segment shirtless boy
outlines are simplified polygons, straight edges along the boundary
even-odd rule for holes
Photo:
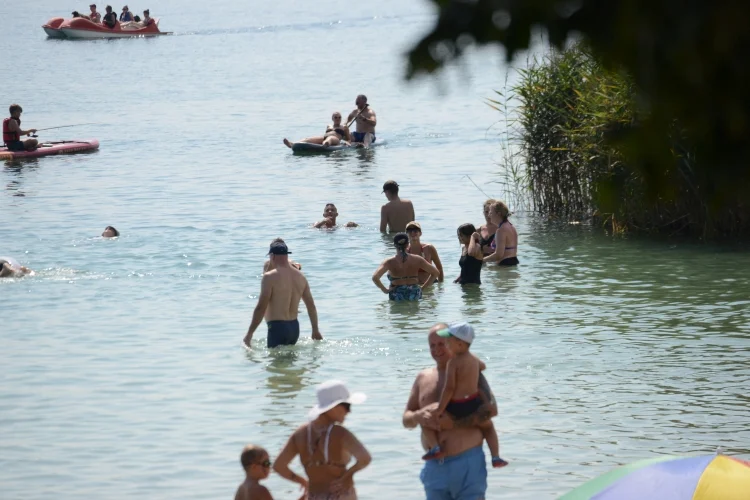
[[[475,336],[473,328],[467,322],[455,322],[438,331],[437,335],[447,339],[448,345],[452,355],[446,367],[446,379],[436,412],[439,417],[446,410],[453,418],[462,419],[474,414],[484,403],[479,390],[479,375],[486,367],[484,363],[468,351]],[[506,466],[507,462],[499,457],[499,445],[498,438],[491,420],[479,424],[491,453],[493,467],[497,468]],[[425,433],[431,449],[423,456],[423,460],[429,460],[443,458],[444,454],[440,446],[438,433],[427,429]]]
[[[271,463],[268,453],[264,448],[254,445],[247,445],[243,450],[240,459],[241,463],[246,475],[246,479],[238,488],[235,496],[235,500],[274,500],[267,488],[261,485],[260,481],[267,478],[270,473]]]
[[[336,219],[339,215],[336,207],[333,203],[329,203],[325,205],[323,215],[324,219],[315,223],[313,227],[316,228],[335,228],[337,224],[336,223]],[[357,223],[352,222],[348,222],[343,226],[349,228],[354,227],[358,227]]]
[[[413,205],[411,201],[406,199],[401,199],[398,194],[399,192],[399,186],[397,182],[393,180],[387,180],[383,186],[383,192],[389,201],[381,207],[381,211],[380,232],[404,232],[407,224],[416,219]]]
[[[269,252],[271,265],[275,268],[264,273],[261,283],[261,290],[249,329],[244,339],[245,346],[249,347],[254,333],[265,317],[268,328],[267,347],[271,348],[283,345],[295,345],[299,337],[298,309],[300,300],[304,301],[308,311],[312,327],[312,339],[317,340],[322,340],[322,336],[318,329],[318,321],[316,307],[306,278],[300,271],[292,266],[287,255],[291,253],[284,242],[275,241],[271,244]]]

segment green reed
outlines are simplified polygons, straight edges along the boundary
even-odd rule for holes
[[[520,83],[495,99],[489,99],[487,103],[505,115],[509,140],[503,151],[504,171],[515,186],[515,197],[519,197],[518,186],[525,185],[534,210],[545,215],[573,220],[592,217],[606,225],[614,233],[633,231],[681,234],[703,237],[750,235],[750,209],[740,200],[715,200],[711,198],[709,179],[698,178],[694,168],[696,157],[678,124],[672,124],[670,137],[647,137],[650,147],[663,152],[672,168],[655,174],[649,165],[632,154],[634,137],[643,142],[643,136],[631,133],[647,115],[647,110],[639,110],[636,87],[631,77],[621,72],[606,68],[581,44],[560,52],[556,51],[534,59],[520,73]],[[668,186],[667,195],[655,196],[653,187],[655,182]]]

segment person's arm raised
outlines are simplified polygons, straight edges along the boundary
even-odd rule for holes
[[[267,273],[263,275],[261,283],[261,290],[255,310],[254,309],[252,320],[249,328],[244,340],[245,345],[249,347],[254,333],[262,321],[266,310],[270,301],[272,293],[272,288],[271,281]]]
[[[348,452],[355,458],[355,464],[346,470],[342,476],[331,482],[331,489],[333,493],[337,493],[347,490],[351,485],[352,479],[354,474],[368,466],[371,461],[371,455],[356,437],[348,430],[343,427],[339,427],[339,432],[344,432],[343,443]]]
[[[319,330],[318,323],[317,310],[308,283],[306,283],[305,289],[303,293],[302,298],[306,306],[311,323],[312,329],[312,340],[321,340],[323,339],[322,335]]]

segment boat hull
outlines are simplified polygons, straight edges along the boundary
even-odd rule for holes
[[[111,29],[101,24],[98,24],[86,19],[80,18],[75,18],[64,21],[59,27],[66,39],[107,39],[118,38],[147,37],[165,35],[170,33],[160,31],[158,27],[159,19],[154,19],[155,22],[143,28],[135,29],[129,29],[123,28],[119,22]]]
[[[28,158],[35,158],[45,156],[67,154],[73,154],[88,151],[93,151],[99,149],[99,141],[95,139],[87,139],[85,140],[77,140],[65,141],[58,143],[54,143],[50,146],[44,147],[38,147],[35,151],[27,152],[28,151],[16,152],[8,151],[6,147],[0,147],[0,160],[12,160]]]
[[[65,20],[62,18],[52,18],[44,25],[42,27],[46,34],[51,38],[65,38],[65,34],[60,30],[60,27]]]

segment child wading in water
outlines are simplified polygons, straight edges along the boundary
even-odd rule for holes
[[[437,412],[438,417],[446,411],[454,418],[459,419],[465,418],[475,413],[484,403],[478,387],[480,372],[486,368],[486,364],[469,352],[470,345],[474,339],[475,335],[472,326],[464,322],[456,322],[451,324],[445,329],[438,331],[438,335],[448,339],[448,346],[453,355],[446,366],[446,379],[441,395]],[[499,456],[499,441],[491,419],[479,425],[491,453],[493,468],[500,468],[509,464]],[[438,459],[445,456],[440,446],[438,432],[428,429],[423,429],[426,438],[431,448],[429,452],[423,456],[424,460]]]
[[[265,486],[260,485],[260,481],[267,478],[269,476],[272,463],[266,450],[260,446],[252,445],[247,445],[243,450],[240,459],[243,468],[246,474],[246,479],[238,488],[235,496],[235,500],[273,500],[273,498],[268,490]]]

